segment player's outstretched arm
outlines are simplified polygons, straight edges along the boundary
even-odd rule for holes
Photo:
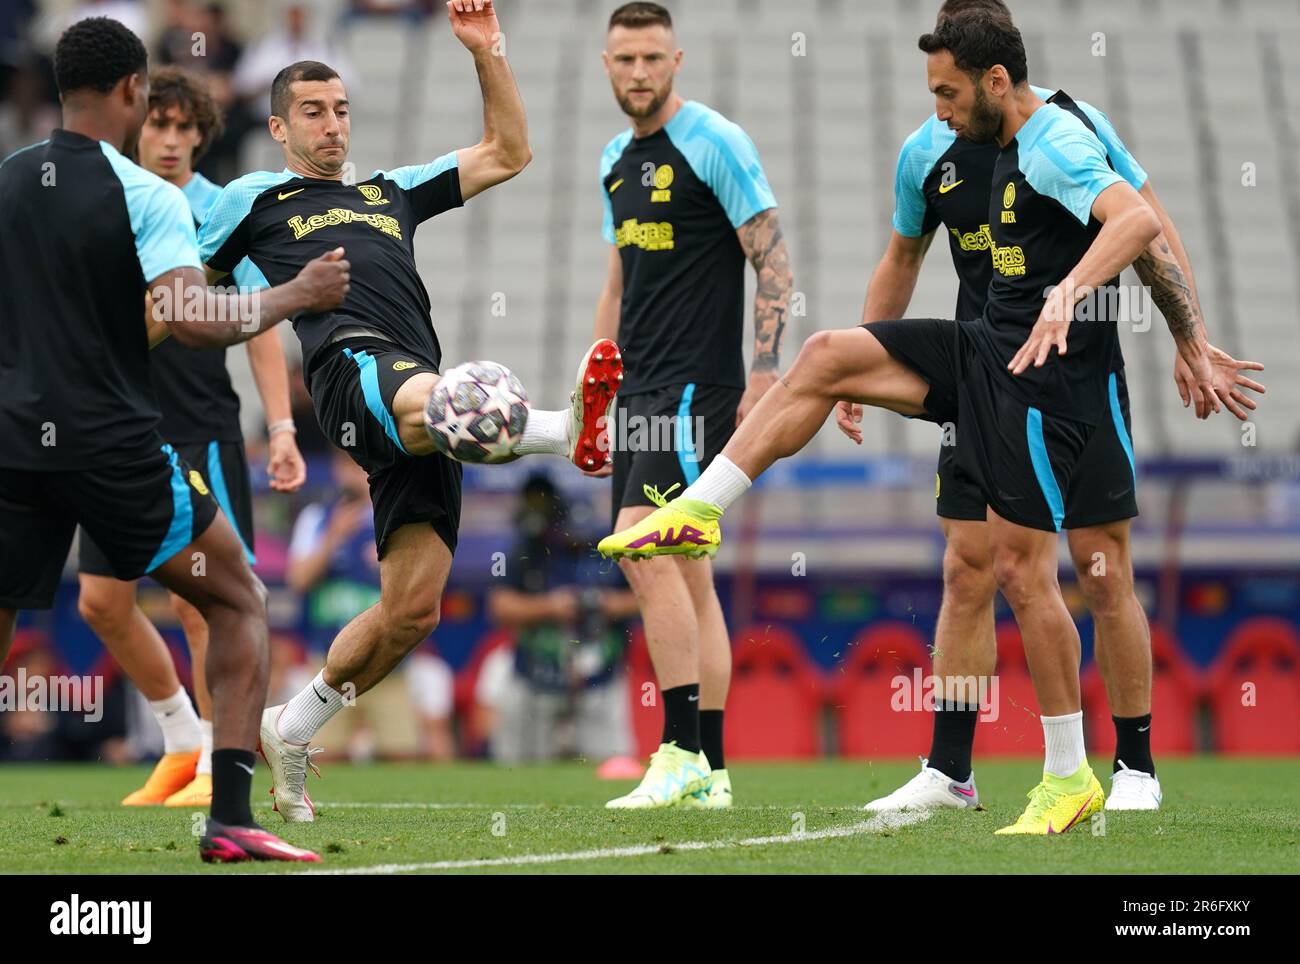
[[[1068,327],[1073,318],[1075,305],[1135,261],[1159,234],[1161,227],[1158,217],[1134,189],[1124,181],[1116,181],[1097,194],[1090,212],[1104,225],[1079,262],[1046,298],[1044,307],[1026,342],[1007,365],[1008,369],[1018,376],[1030,366],[1042,367],[1054,346],[1060,355],[1066,354]]]
[[[451,0],[446,4],[453,33],[473,55],[484,102],[484,133],[481,141],[474,146],[457,151],[457,163],[462,201],[518,174],[532,159],[524,107],[505,55],[504,38],[491,0]]]
[[[934,231],[915,237],[908,237],[895,230],[892,234],[885,253],[871,275],[863,309],[862,324],[903,317],[910,303],[924,258],[934,238]],[[863,415],[863,405],[842,400],[837,404],[835,413],[837,428],[859,446],[863,439],[859,426]]]
[[[737,229],[737,234],[746,257],[756,271],[757,283],[754,310],[754,355],[749,381],[737,411],[736,424],[740,423],[762,396],[775,382],[779,373],[779,355],[783,333],[789,314],[789,305],[792,287],[792,272],[776,208],[768,208],[755,215]]]
[[[164,322],[180,343],[191,348],[221,347],[245,341],[300,311],[326,311],[338,306],[348,291],[350,266],[341,247],[308,262],[293,280],[272,288],[249,292],[226,292],[208,287],[204,272],[192,267],[175,268],[153,279],[147,287],[153,301],[154,318]]]

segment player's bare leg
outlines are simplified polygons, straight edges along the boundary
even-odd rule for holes
[[[194,779],[201,748],[201,729],[190,700],[180,683],[171,654],[158,631],[137,604],[138,581],[126,581],[82,572],[79,577],[80,589],[78,603],[79,612],[132,682],[148,701],[164,737],[164,751],[144,785],[126,796],[121,802],[127,806],[160,805]]]
[[[1162,795],[1150,749],[1152,669],[1150,630],[1146,615],[1134,590],[1130,545],[1131,521],[1125,520],[1069,531],[1069,544],[1082,592],[1093,617],[1095,657],[1106,691],[1117,734],[1112,789],[1106,800],[1107,809],[1158,809]]]
[[[928,385],[923,379],[889,355],[879,341],[865,328],[817,331],[804,344],[792,367],[763,397],[738,428],[721,453],[753,480],[779,458],[787,457],[801,450],[822,426],[838,400],[846,399],[911,415],[922,414]]]
[[[712,555],[721,541],[717,518],[747,490],[752,481],[778,459],[798,452],[813,438],[839,400],[846,399],[910,415],[922,414],[929,387],[926,381],[892,357],[867,327],[817,332],[806,341],[790,370],[763,397],[737,428],[724,449],[684,492],[636,525],[617,531],[599,542],[598,551],[610,557],[642,558],[663,554]]]
[[[864,808],[869,811],[926,810],[949,807],[972,808],[980,803],[970,759],[980,707],[969,702],[976,694],[957,687],[955,680],[988,679],[996,670],[997,657],[994,618],[994,600],[997,588],[986,522],[940,518],[946,542],[943,563],[943,592],[935,634],[932,672],[940,682],[942,704],[934,712],[932,744],[919,772],[897,790],[869,802]]]
[[[705,788],[709,770],[701,749],[700,716],[702,705],[700,624],[690,586],[676,559],[660,558],[643,563],[622,560],[621,567],[639,604],[648,647],[658,682],[657,702],[665,716],[661,743],[641,784],[630,793],[607,802],[608,807],[618,809],[678,805]],[[620,528],[631,525],[653,512],[652,506],[621,507],[615,524]]]
[[[552,454],[567,458],[584,471],[599,471],[608,460],[608,447],[600,438],[605,429],[605,422],[622,378],[622,358],[617,346],[610,339],[599,339],[580,360],[569,410],[530,409],[523,435],[515,447],[515,455]],[[424,456],[437,451],[427,427],[426,414],[430,398],[442,377],[432,372],[419,372],[406,381],[394,394],[392,411],[403,446],[411,455]]]
[[[262,715],[261,736],[262,752],[272,772],[277,810],[287,822],[314,821],[315,810],[305,789],[306,772],[310,765],[309,743],[319,729],[334,715],[383,679],[438,626],[441,600],[451,565],[452,553],[431,525],[421,522],[401,526],[389,536],[380,565],[380,601],[351,620],[332,642],[324,668],[307,687],[284,705],[268,707]]]
[[[225,517],[219,514],[203,534],[151,573],[159,582],[195,607],[204,617],[217,644],[209,648],[205,669],[212,695],[214,719],[213,792],[210,818],[200,842],[200,853],[205,861],[237,861],[251,859],[318,861],[317,855],[290,845],[259,828],[253,820],[249,798],[254,770],[259,724],[267,690],[268,662],[265,587],[248,566],[240,540]]]

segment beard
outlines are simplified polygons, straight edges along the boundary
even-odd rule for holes
[[[962,135],[963,138],[971,142],[980,144],[993,142],[1000,131],[1003,119],[1001,110],[986,97],[982,88],[977,85],[974,105],[972,109],[970,118]]]
[[[616,100],[624,114],[629,117],[641,119],[654,115],[663,105],[672,91],[671,80],[664,89],[654,91],[650,101],[643,107],[639,107],[633,104],[629,96],[622,95],[615,91]]]

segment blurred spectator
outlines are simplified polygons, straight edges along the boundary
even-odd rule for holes
[[[260,124],[270,113],[270,89],[272,82],[281,69],[297,61],[312,60],[325,63],[338,72],[351,92],[355,92],[355,76],[341,50],[332,43],[322,27],[309,24],[307,6],[295,3],[285,8],[282,26],[251,42],[245,51],[234,73],[233,84],[235,94],[243,100]]]
[[[501,656],[484,666],[476,698],[488,707],[495,705],[496,727],[491,740],[491,757],[502,762],[549,759],[569,755],[598,759],[629,753],[631,741],[623,663],[628,622],[637,612],[636,601],[616,567],[602,565],[590,550],[590,542],[566,532],[568,505],[548,477],[536,473],[525,484],[515,526],[522,535],[506,566],[505,586],[491,589],[487,609],[494,622],[517,631],[513,665],[506,675]]]
[[[47,138],[51,132],[62,124],[48,61],[31,55],[20,62],[10,74],[4,98],[0,103],[0,160],[18,150]]]
[[[309,640],[315,649],[326,650],[339,631],[357,614],[379,602],[379,565],[375,543],[374,523],[366,473],[343,451],[335,448],[331,464],[338,492],[332,501],[308,504],[295,521],[286,578],[289,587],[304,597]],[[391,674],[355,704],[333,718],[317,737],[320,745],[343,743],[354,761],[363,762],[376,755],[404,757],[420,754],[432,759],[448,759],[454,754],[451,730],[453,683],[451,670],[428,646],[411,654],[404,662],[405,680]]]

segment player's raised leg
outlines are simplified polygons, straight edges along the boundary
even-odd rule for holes
[[[969,702],[973,694],[967,688],[954,686],[953,680],[988,679],[996,670],[994,603],[997,587],[985,522],[944,518],[940,519],[946,542],[943,563],[943,592],[936,629],[932,671],[943,687],[942,701],[933,714],[932,745],[919,773],[897,790],[864,806],[867,811],[924,810],[952,807],[976,807],[979,802],[971,761],[974,738],[980,707]]]
[[[713,463],[677,498],[640,521],[601,540],[598,551],[607,556],[637,558],[659,554],[714,555],[721,541],[718,519],[774,461],[802,450],[824,423],[838,400],[846,399],[911,415],[922,415],[929,385],[915,372],[893,358],[867,327],[853,329],[818,331],[806,341],[790,370],[759,400]]]
[[[1107,524],[1069,530],[1069,545],[1081,589],[1093,618],[1095,658],[1106,689],[1117,737],[1111,790],[1106,799],[1107,810],[1159,810],[1161,790],[1151,752],[1150,733],[1152,722],[1152,656],[1148,620],[1134,589],[1130,542],[1131,522],[1124,520]]]
[[[201,727],[189,698],[180,683],[171,655],[159,633],[136,603],[137,583],[94,573],[107,571],[101,553],[84,531],[81,538],[78,610],[149,704],[164,737],[164,752],[144,785],[121,800],[125,806],[158,805],[193,781],[201,749]]]
[[[309,742],[328,720],[380,681],[437,627],[440,616],[440,602],[452,561],[452,551],[437,530],[427,523],[401,525],[386,539],[380,561],[381,600],[348,623],[331,644],[325,666],[309,684],[286,704],[267,708],[261,718],[261,749],[273,776],[276,807],[286,822],[314,821],[315,809],[305,790],[306,772],[310,765]]]

